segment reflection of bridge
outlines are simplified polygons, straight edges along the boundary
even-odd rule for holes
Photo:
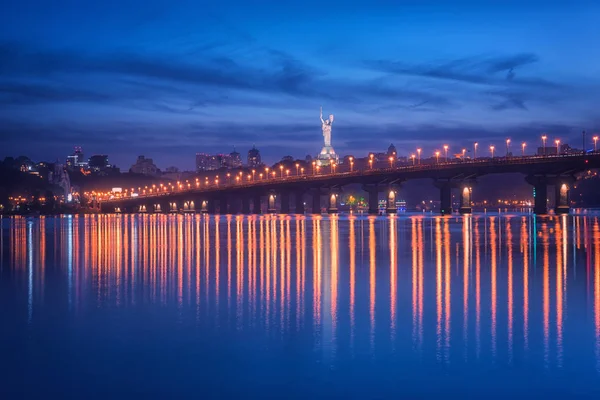
[[[267,197],[267,212],[290,213],[290,197],[294,197],[294,212],[305,213],[304,198],[306,194],[312,195],[312,213],[321,213],[321,196],[327,196],[327,209],[331,214],[338,211],[338,195],[343,186],[351,184],[360,184],[368,194],[369,213],[377,213],[379,194],[384,192],[387,200],[388,212],[395,212],[396,195],[402,183],[408,180],[429,178],[440,191],[441,210],[442,214],[452,213],[452,189],[459,189],[460,213],[471,213],[471,194],[477,177],[490,174],[509,173],[522,173],[529,184],[533,185],[535,201],[534,210],[535,214],[546,214],[548,185],[554,187],[556,195],[555,208],[556,213],[569,212],[569,190],[575,179],[574,174],[593,168],[600,168],[600,153],[574,155],[518,157],[457,161],[435,164],[352,170],[341,172],[273,177],[266,179],[231,180],[224,182],[197,182],[193,185],[167,190],[156,190],[152,193],[139,194],[135,197],[119,197],[102,201],[100,205],[103,212],[178,212],[239,213],[262,213],[261,198]]]

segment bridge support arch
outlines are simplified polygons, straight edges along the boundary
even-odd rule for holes
[[[555,184],[555,205],[554,210],[556,214],[568,214],[570,211],[570,191],[576,179],[572,177],[557,177]]]
[[[339,190],[335,189],[331,189],[328,195],[328,202],[327,213],[332,214],[337,214],[339,210],[338,211]]]
[[[388,188],[386,195],[386,213],[389,214],[396,214],[397,212],[397,208],[396,203],[397,199],[398,189],[397,185],[390,185]]]
[[[268,213],[277,213],[276,204],[276,200],[277,196],[275,192],[271,191],[268,195]]]
[[[460,214],[472,214],[472,187],[473,189],[472,183],[468,182],[464,183],[460,186],[460,206],[459,210]]]
[[[201,203],[201,213],[205,214],[209,212],[208,200],[202,200]]]

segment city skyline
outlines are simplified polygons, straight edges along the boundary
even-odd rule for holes
[[[482,5],[459,2],[450,6],[437,1],[419,7],[406,2],[357,5],[352,11],[338,2],[305,2],[303,6],[262,3],[253,8],[240,2],[227,1],[207,8],[189,1],[174,5],[156,1],[140,4],[91,6],[37,2],[34,13],[30,7],[12,6],[1,16],[0,141],[4,156],[27,155],[39,160],[63,159],[76,144],[90,150],[90,154],[108,154],[115,165],[130,166],[141,153],[153,158],[157,165],[193,169],[196,152],[218,153],[236,146],[243,154],[255,144],[266,162],[273,162],[288,154],[301,158],[318,154],[322,141],[318,117],[319,106],[336,117],[332,143],[340,155],[383,151],[391,142],[406,156],[419,146],[429,153],[447,143],[455,150],[473,139],[500,148],[508,136],[516,144],[527,140],[532,151],[542,132],[580,148],[582,129],[591,137],[600,129],[596,108],[600,84],[596,75],[600,59],[593,50],[600,30],[592,21],[600,6],[589,1],[518,4],[514,2]]]

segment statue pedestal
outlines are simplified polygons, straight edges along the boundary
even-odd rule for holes
[[[317,162],[316,160],[317,165],[321,166],[328,166],[332,163],[338,164],[339,158],[332,146],[324,146],[321,151],[317,157]]]

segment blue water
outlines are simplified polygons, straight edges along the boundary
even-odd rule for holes
[[[185,215],[118,216],[110,215],[51,218],[4,218],[0,220],[0,393],[3,398],[118,398],[138,396],[148,398],[435,398],[443,396],[500,397],[600,397],[600,216],[535,218],[531,216],[503,214],[448,218],[407,214],[396,217],[213,216]]]

